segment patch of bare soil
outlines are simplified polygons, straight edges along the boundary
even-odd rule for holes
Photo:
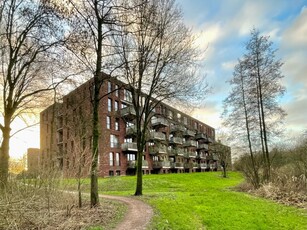
[[[127,205],[128,209],[124,217],[124,218],[116,228],[116,230],[141,230],[146,229],[147,225],[148,226],[153,215],[153,209],[147,204],[139,200],[128,197],[112,196],[107,195],[103,195],[102,197],[107,199],[116,200],[124,203]]]

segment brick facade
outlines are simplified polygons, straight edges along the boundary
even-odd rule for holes
[[[161,103],[155,110],[155,114],[151,121],[143,164],[144,174],[155,173],[188,172],[216,170],[218,166],[218,160],[210,151],[210,144],[215,142],[215,129],[165,104]],[[41,159],[43,167],[57,168],[62,171],[65,176],[75,177],[80,168],[83,176],[89,175],[91,156],[91,92],[92,79],[79,87],[64,97],[62,103],[53,104],[42,112],[40,118]],[[105,78],[101,90],[101,98],[99,110],[100,135],[99,146],[99,176],[126,175],[131,175],[135,174],[136,147],[133,123],[134,113],[130,103],[129,92],[123,87],[123,83],[117,80]]]

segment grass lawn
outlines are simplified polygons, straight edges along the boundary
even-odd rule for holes
[[[140,198],[154,207],[155,211],[155,215],[150,229],[172,229],[176,230],[183,229],[217,229],[215,230],[230,229],[246,230],[253,229],[272,229],[281,230],[288,229],[290,230],[297,229],[307,230],[307,212],[293,207],[288,207],[263,199],[254,197],[245,193],[232,191],[230,188],[242,182],[243,180],[242,176],[238,173],[233,172],[229,174],[229,178],[220,178],[220,172],[213,173],[174,174],[148,175],[143,177],[143,191],[144,195]],[[119,195],[133,195],[137,178],[128,176],[126,177],[115,177],[104,179],[99,179],[99,189],[101,193]]]

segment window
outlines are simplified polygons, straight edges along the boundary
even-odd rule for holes
[[[124,141],[126,143],[132,143],[133,142],[132,138],[125,138]]]
[[[119,92],[118,85],[115,85],[115,94],[118,98],[119,96]]]
[[[112,86],[111,82],[108,82],[108,91],[106,92],[111,93],[112,91]]]
[[[153,161],[159,161],[158,156],[153,156]]]
[[[128,106],[124,103],[121,103],[121,108],[126,108]]]
[[[112,110],[112,99],[108,98],[108,111],[111,112]]]
[[[120,130],[119,123],[119,119],[116,119],[115,124],[115,130],[119,131]]]
[[[130,161],[134,161],[135,159],[135,155],[133,154],[127,154],[127,160]]]
[[[188,121],[187,117],[184,117],[183,120],[184,120],[184,124],[187,125]]]
[[[116,153],[115,158],[115,164],[116,166],[120,166],[120,154],[118,153]]]
[[[173,119],[173,113],[170,109],[168,112],[168,117],[171,119]]]
[[[111,171],[109,171],[109,176],[114,176],[114,171],[109,170]]]
[[[108,116],[106,118],[107,129],[111,129],[111,118],[112,117]]]
[[[132,96],[130,91],[125,89],[124,90],[124,100],[129,101],[127,102],[132,102]]]
[[[118,146],[118,137],[112,134],[110,136],[110,147],[113,148],[117,148]]]
[[[115,101],[114,110],[117,111],[119,107],[119,102],[117,101]]]
[[[110,152],[109,155],[109,165],[112,166],[114,165],[113,152]]]
[[[198,123],[196,122],[194,122],[194,129],[196,129],[197,131],[198,127]]]

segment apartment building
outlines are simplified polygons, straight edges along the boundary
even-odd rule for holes
[[[36,148],[28,148],[27,151],[27,170],[29,174],[34,174],[38,172],[39,171],[40,161],[40,149]]]
[[[209,148],[215,142],[215,130],[210,126],[164,103],[160,103],[155,109],[148,132],[147,144],[143,157],[143,174],[160,173],[176,173],[217,170],[219,166],[217,155]],[[91,122],[91,87],[94,80],[90,80],[65,96],[61,102],[52,105],[40,113],[40,135],[42,167],[49,168],[56,168],[62,171],[65,176],[88,175],[90,167],[92,143]],[[99,176],[132,175],[136,174],[136,155],[137,151],[136,136],[136,129],[134,125],[135,111],[131,104],[131,94],[121,81],[110,78],[106,75],[101,75],[105,79],[100,92],[101,98],[99,110],[99,130],[100,131],[98,165]]]

